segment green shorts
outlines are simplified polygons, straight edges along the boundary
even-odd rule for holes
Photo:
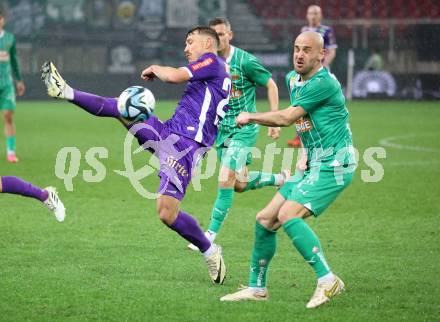
[[[0,88],[0,110],[15,110],[16,106],[16,99],[14,86],[6,86],[8,87]]]
[[[259,126],[249,126],[231,134],[220,130],[216,140],[217,151],[217,155],[221,165],[226,167],[236,172],[240,172],[244,167],[252,163],[252,149],[255,148],[259,130]]]
[[[354,165],[336,167],[324,162],[319,166],[312,167],[304,173],[303,179],[295,180],[289,180],[280,188],[279,193],[287,200],[291,200],[303,205],[312,212],[315,217],[319,216],[337,197],[351,182],[353,178],[356,166]]]

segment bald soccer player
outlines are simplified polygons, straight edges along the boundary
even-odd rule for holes
[[[335,34],[332,27],[323,25],[321,25],[322,15],[322,11],[320,7],[316,5],[310,5],[307,10],[307,15],[308,25],[301,28],[301,32],[310,31],[314,31],[320,33],[323,38],[324,42],[324,57],[322,61],[323,66],[330,70],[330,65],[333,61],[336,56],[336,52],[337,46]],[[298,135],[295,138],[287,141],[288,145],[294,147],[300,147],[301,145],[300,139]]]
[[[324,54],[323,39],[319,33],[307,31],[299,35],[295,40],[293,59],[294,69],[287,74],[286,81],[292,105],[280,111],[261,113],[242,113],[235,119],[238,126],[253,123],[268,126],[288,126],[294,124],[307,151],[307,168],[302,178],[298,180],[291,180],[284,184],[265,208],[256,215],[255,241],[251,259],[249,282],[248,286],[235,293],[222,297],[221,301],[262,300],[269,299],[266,284],[267,270],[276,250],[276,232],[281,226],[292,241],[293,245],[315,272],[317,280],[316,290],[306,306],[308,308],[315,308],[327,302],[344,289],[344,282],[333,273],[325,257],[318,237],[304,220],[311,216],[319,217],[324,211],[351,182],[356,166],[352,137],[348,121],[348,114],[340,82],[321,65]]]

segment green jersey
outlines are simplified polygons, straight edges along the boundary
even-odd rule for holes
[[[286,76],[286,83],[289,91],[291,104],[293,106],[301,106],[308,114],[295,122],[296,130],[300,136],[305,148],[307,149],[309,162],[328,162],[332,163],[336,166],[340,164],[351,164],[355,163],[351,131],[348,122],[348,112],[345,104],[345,100],[340,84],[333,74],[329,73],[327,69],[322,68],[307,81],[301,81],[300,75],[293,71],[289,72]]]
[[[271,73],[265,69],[257,58],[251,54],[243,50],[233,46],[231,46],[231,51],[229,57],[227,57],[226,61],[229,66],[232,83],[231,93],[228,105],[229,107],[220,125],[220,131],[231,133],[238,131],[235,121],[236,116],[241,112],[256,112],[256,86],[266,86],[271,77]]]
[[[16,80],[19,81],[22,79],[21,76],[18,60],[16,52],[16,44],[15,37],[10,33],[3,30],[0,33],[0,88],[8,87],[13,85],[13,81],[11,73],[11,68],[13,73]]]

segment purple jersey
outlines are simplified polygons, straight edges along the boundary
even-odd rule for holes
[[[302,27],[301,32],[310,31],[318,32],[323,37],[324,41],[324,49],[336,48],[339,46],[337,46],[335,34],[332,28],[328,26],[323,25],[319,25],[321,26],[315,27],[306,26]]]
[[[173,116],[166,123],[171,132],[182,135],[208,147],[212,146],[217,136],[217,125],[224,115],[227,108],[228,99],[231,85],[231,80],[223,60],[213,53],[206,53],[200,57],[197,61],[190,63],[186,68],[190,78],[183,95],[179,103]]]

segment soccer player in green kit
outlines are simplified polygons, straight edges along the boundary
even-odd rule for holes
[[[229,21],[224,18],[215,18],[209,22],[209,27],[215,30],[220,37],[219,55],[225,59],[229,67],[232,81],[232,89],[228,104],[229,108],[220,124],[216,144],[217,151],[220,164],[219,182],[217,196],[211,214],[211,220],[206,235],[211,241],[215,239],[232,205],[234,192],[243,192],[268,186],[281,186],[291,173],[286,170],[278,174],[266,173],[255,171],[248,172],[247,166],[251,163],[252,159],[251,149],[255,147],[260,126],[253,124],[239,128],[235,124],[235,117],[242,111],[256,112],[256,86],[267,87],[267,95],[271,111],[278,111],[278,88],[270,72],[265,69],[257,58],[249,53],[237,47],[230,45],[233,35]],[[268,134],[271,138],[278,139],[280,132],[280,127],[269,127]],[[187,246],[193,250],[198,250],[193,244]]]
[[[288,181],[283,185],[266,207],[257,214],[254,248],[252,253],[249,285],[235,293],[222,297],[221,301],[262,300],[268,299],[266,284],[267,270],[276,250],[276,232],[281,226],[292,241],[294,246],[312,268],[317,276],[317,287],[306,308],[315,308],[327,302],[344,289],[344,282],[333,273],[325,258],[320,242],[317,236],[304,220],[311,215],[318,217],[351,182],[356,166],[352,137],[348,122],[348,113],[340,84],[332,74],[322,67],[323,49],[323,37],[314,31],[305,31],[295,39],[293,59],[295,69],[287,74],[286,79],[292,106],[276,112],[258,113],[243,112],[235,119],[238,126],[255,123],[268,126],[288,126],[294,124],[307,151],[307,169],[302,179],[298,182]]]
[[[21,97],[25,91],[25,85],[21,77],[20,69],[16,51],[16,44],[15,37],[10,33],[4,30],[5,20],[4,13],[0,10],[0,108],[3,112],[3,116],[4,122],[7,147],[7,160],[12,163],[19,162],[15,152],[16,148],[15,127],[13,120],[13,114],[16,107],[15,91],[12,77],[11,76],[11,67],[16,81],[17,93]]]

